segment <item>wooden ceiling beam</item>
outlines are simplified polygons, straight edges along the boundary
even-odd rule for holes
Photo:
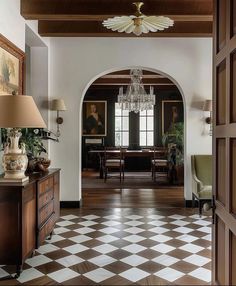
[[[96,85],[126,85],[130,84],[130,77],[128,78],[108,78],[100,77],[100,78],[96,80],[93,84]],[[143,84],[148,85],[173,85],[173,82],[167,78],[144,78],[143,76]]]
[[[120,33],[109,30],[102,26],[101,22],[93,21],[94,22],[82,21],[39,21],[38,29],[40,36],[55,37],[113,37],[138,37],[133,34]],[[154,33],[143,34],[139,37],[212,37],[212,22],[176,22],[174,26],[169,28],[165,30]]]
[[[21,0],[21,14],[25,19],[48,20],[80,20],[85,21],[102,20],[110,17],[122,15],[132,15],[136,9],[132,6],[133,0],[111,0],[99,0],[59,0]],[[191,21],[191,16],[194,21],[212,21],[212,17],[213,5],[212,0],[146,0],[142,10],[145,15],[168,15],[174,17],[174,21],[182,21],[184,16],[186,21]]]

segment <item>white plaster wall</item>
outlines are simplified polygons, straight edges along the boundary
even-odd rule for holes
[[[127,67],[140,66],[160,71],[167,74],[174,79],[182,91],[186,105],[186,141],[185,150],[186,154],[185,183],[185,199],[191,199],[191,188],[190,155],[211,153],[212,138],[204,132],[203,113],[201,109],[203,101],[212,97],[212,40],[204,38],[165,38],[154,39],[140,38],[136,39],[118,38],[56,38],[51,40],[50,59],[50,94],[51,98],[63,97],[69,111],[63,112],[64,123],[61,127],[61,134],[60,143],[51,143],[50,156],[54,166],[62,168],[61,185],[61,200],[69,201],[80,200],[81,196],[81,110],[83,97],[87,88],[97,76],[115,70],[123,69]],[[50,127],[55,130],[55,114],[51,112]]]

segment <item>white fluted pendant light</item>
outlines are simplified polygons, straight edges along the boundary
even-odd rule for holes
[[[161,31],[174,25],[174,21],[171,19],[167,17],[163,16],[145,16],[140,10],[144,3],[142,2],[134,2],[133,4],[136,6],[137,10],[135,14],[136,15],[126,16],[119,16],[105,20],[103,22],[103,26],[114,31],[129,33],[133,33],[138,36],[144,33],[154,32]]]

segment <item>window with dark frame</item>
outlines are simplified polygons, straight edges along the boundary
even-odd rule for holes
[[[153,146],[154,144],[154,111],[152,108],[151,110],[143,111],[142,110],[139,114],[139,145],[143,147]]]
[[[121,146],[128,147],[129,145],[129,111],[125,110],[122,110],[120,105],[119,103],[115,103],[115,146]]]

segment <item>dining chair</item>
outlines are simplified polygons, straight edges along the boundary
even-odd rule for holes
[[[153,150],[153,157],[151,163],[151,167],[152,177],[153,181],[157,181],[160,177],[160,179],[166,178],[164,179],[169,182],[169,170],[168,153],[168,149],[163,147],[154,147]]]
[[[105,183],[108,177],[108,172],[114,170],[119,170],[119,174],[120,182],[123,180],[124,182],[124,171],[125,163],[123,154],[124,150],[120,147],[119,149],[115,148],[105,148],[104,153],[104,181]]]

